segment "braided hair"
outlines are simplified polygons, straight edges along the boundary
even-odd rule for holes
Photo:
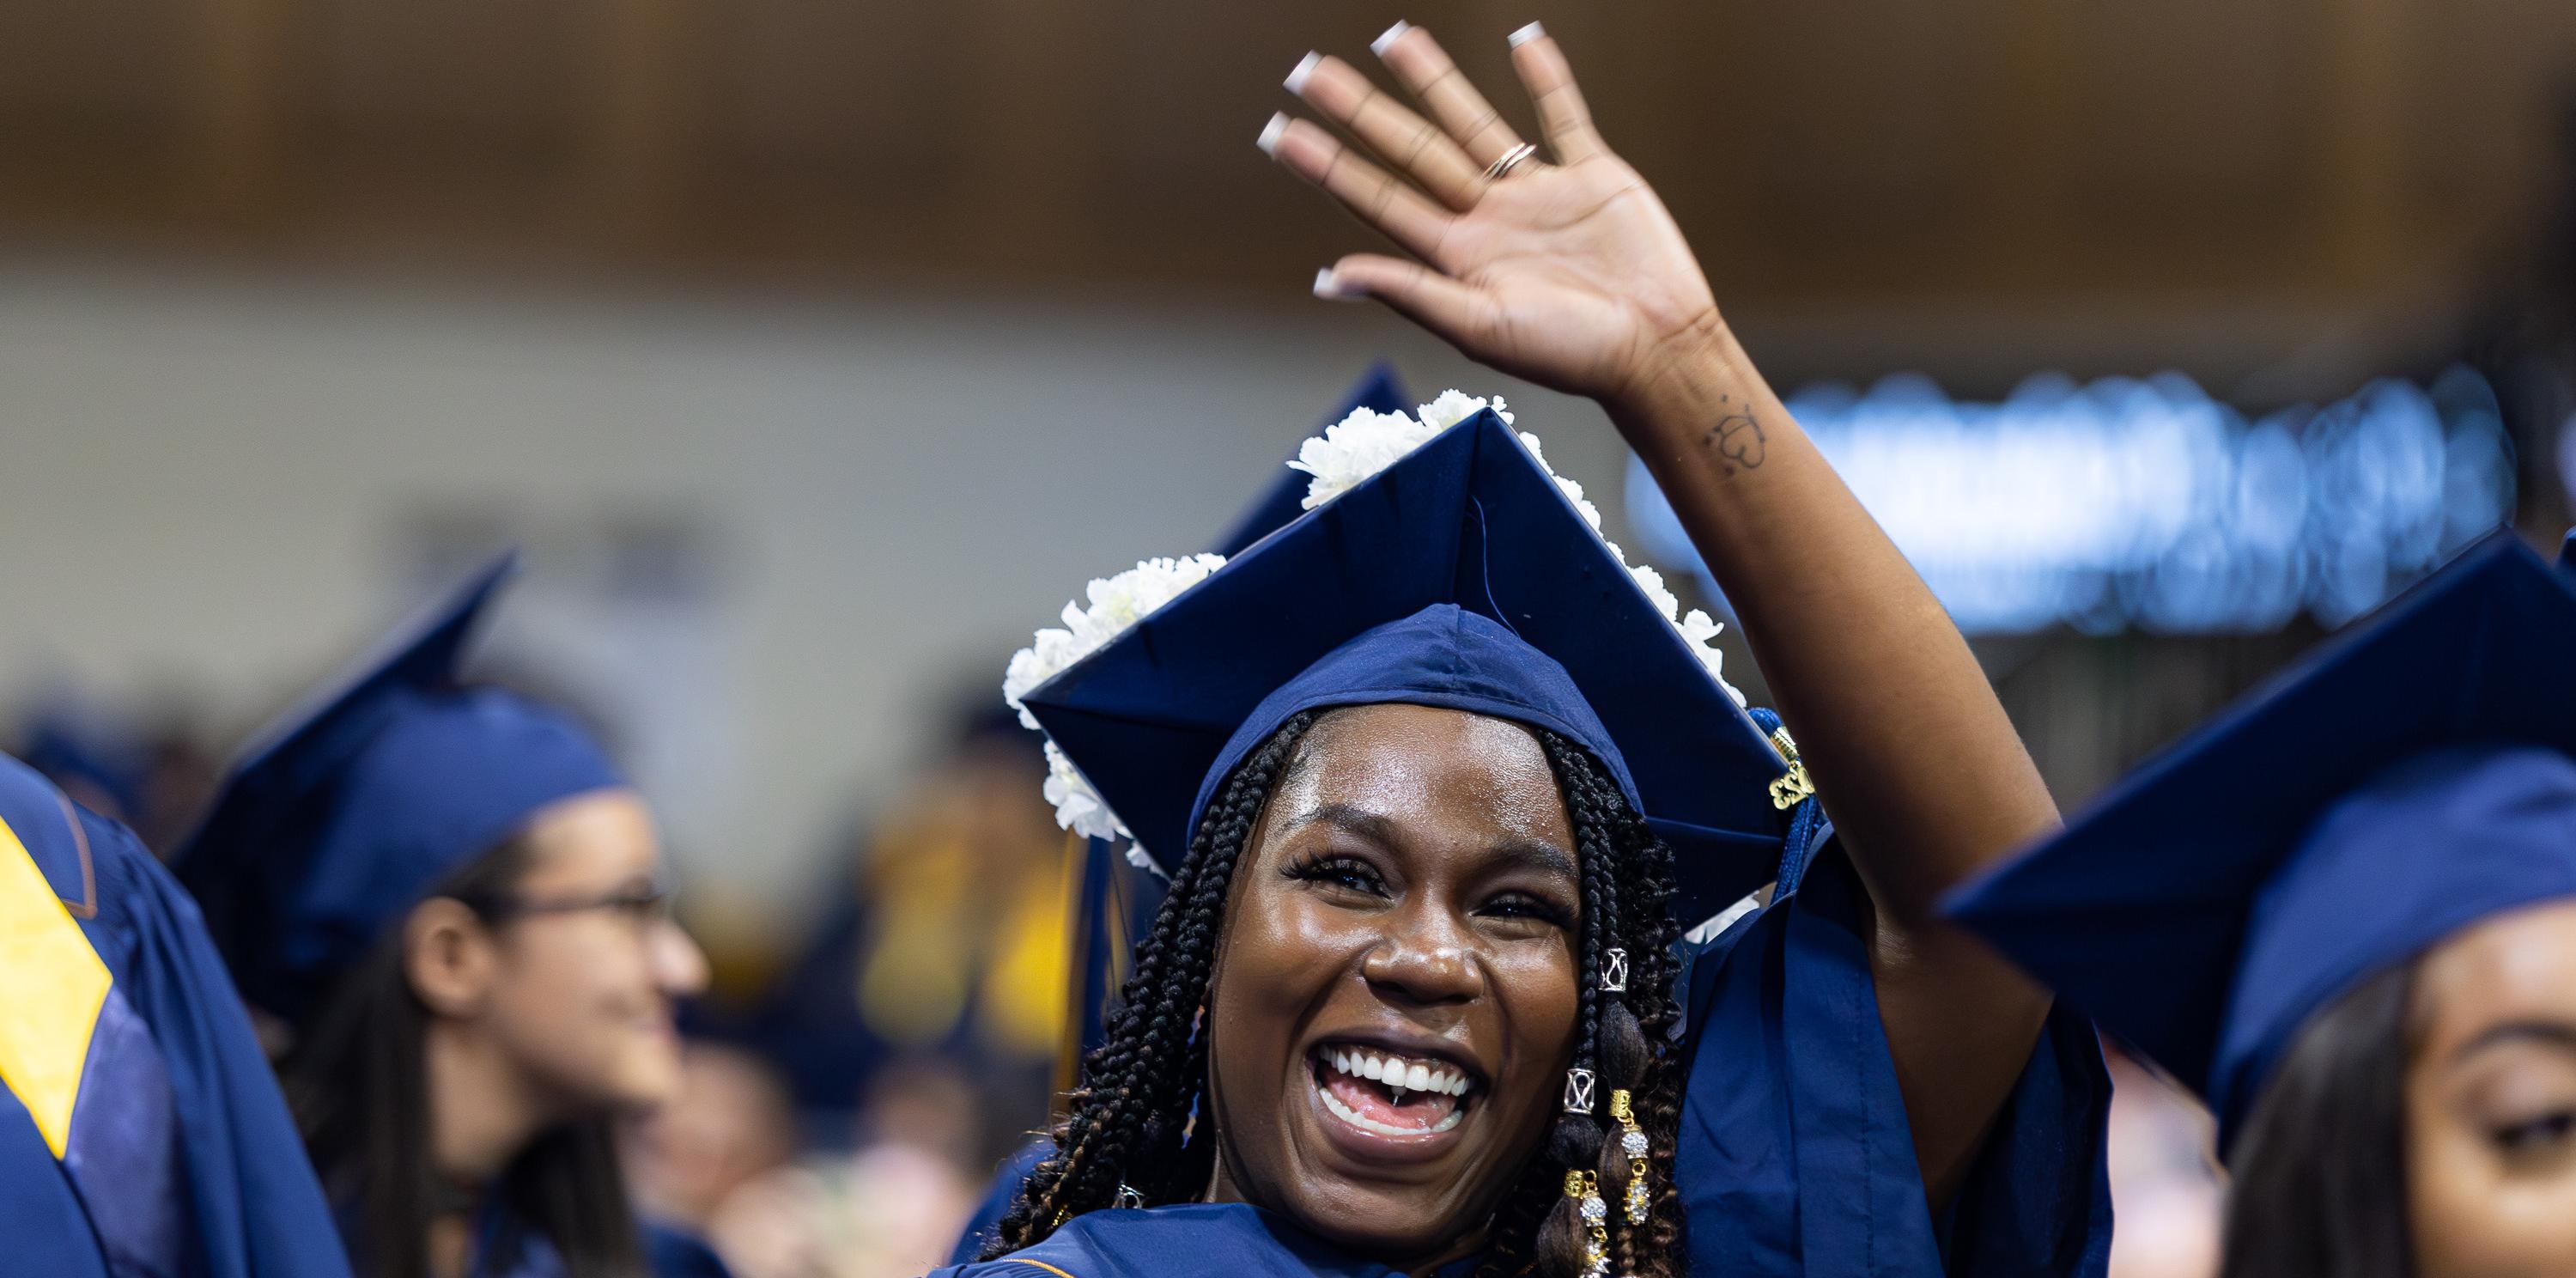
[[[1268,798],[1317,715],[1310,711],[1287,720],[1225,779],[1193,837],[1149,933],[1137,946],[1132,972],[1053,1134],[1053,1152],[1034,1169],[983,1255],[991,1259],[1042,1240],[1075,1214],[1115,1206],[1195,1201],[1213,1171],[1214,1140],[1186,1138],[1207,1076],[1207,1041],[1199,1023],[1232,882]],[[1608,1259],[1623,1276],[1668,1278],[1682,1271],[1678,1201],[1668,1170],[1678,1128],[1682,1065],[1671,1032],[1681,1014],[1673,995],[1672,853],[1649,829],[1597,758],[1558,734],[1533,728],[1562,792],[1576,844],[1581,896],[1575,1067],[1594,1070],[1602,1091],[1627,1090],[1635,1119],[1667,1173],[1649,1177],[1647,1221],[1633,1226],[1614,1209]],[[1631,1164],[1596,1115],[1564,1114],[1489,1222],[1479,1278],[1583,1278],[1588,1228],[1563,1190],[1568,1170],[1596,1171],[1605,1195],[1625,1194]],[[1609,950],[1630,956],[1625,993],[1601,990]]]

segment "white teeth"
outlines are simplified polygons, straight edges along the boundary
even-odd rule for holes
[[[1376,1055],[1363,1051],[1329,1049],[1323,1059],[1337,1072],[1382,1083],[1396,1092],[1424,1091],[1462,1098],[1470,1088],[1463,1072],[1452,1067],[1424,1062],[1409,1062],[1397,1057]]]
[[[1422,1127],[1409,1129],[1373,1119],[1359,1113],[1343,1103],[1329,1091],[1319,1089],[1319,1093],[1329,1111],[1338,1118],[1362,1130],[1385,1136],[1408,1137],[1444,1132],[1455,1127],[1462,1117],[1462,1111],[1454,1109],[1436,1122]]]

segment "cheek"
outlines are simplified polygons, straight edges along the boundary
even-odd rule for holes
[[[1266,1073],[1275,1074],[1285,1045],[1295,1034],[1303,1013],[1328,994],[1347,966],[1352,947],[1361,944],[1346,921],[1291,893],[1267,890],[1248,893],[1228,922],[1210,985],[1211,1016],[1217,1031],[1215,1062],[1240,1084],[1239,1067],[1258,1066]],[[1260,1059],[1249,1059],[1257,1047]]]
[[[2433,1112],[2422,1102],[2410,1102],[2407,1141],[2409,1220],[2421,1278],[2540,1278],[2565,1274],[2576,1251],[2576,1159],[2542,1170],[2507,1169],[2482,1135],[2448,1114]]]
[[[1564,946],[1519,946],[1500,949],[1489,954],[1506,1022],[1509,1070],[1520,1083],[1509,1097],[1498,1097],[1509,1109],[1536,1114],[1530,1121],[1542,1125],[1552,1120],[1562,1095],[1565,1069],[1572,1064],[1578,1030],[1579,996],[1572,957]],[[1596,1103],[1606,1107],[1608,1095],[1603,1091]]]
[[[625,1065],[660,1067],[658,1057],[669,1055],[676,1070],[676,1048],[655,1025],[665,1017],[654,998],[648,965],[639,946],[606,944],[613,940],[566,929],[562,935],[527,938],[514,958],[498,1008],[504,1032],[526,1056],[584,1073],[617,1069]]]
[[[1303,1003],[1328,990],[1380,936],[1385,921],[1367,912],[1333,906],[1290,886],[1261,883],[1240,900],[1225,928],[1219,966],[1229,986],[1240,986],[1275,1000]]]
[[[1497,973],[1516,1020],[1528,1022],[1531,1031],[1563,1042],[1570,1053],[1579,1007],[1577,976],[1571,956],[1563,947],[1529,947],[1503,953],[1495,961]]]

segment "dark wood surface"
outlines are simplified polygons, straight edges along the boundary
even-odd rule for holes
[[[677,276],[851,280],[887,277],[1234,287],[1298,282],[1360,235],[1261,159],[1251,144],[1289,66],[1311,43],[1366,63],[1366,41],[1398,15],[1432,27],[1479,80],[1506,90],[1503,34],[1536,16],[1565,42],[1608,134],[1667,193],[1729,299],[1781,311],[1912,299],[2006,305],[2107,296],[2312,302],[2396,295],[2473,268],[2553,181],[2552,110],[2576,71],[2576,6],[2561,0],[1879,0],[1601,0],[1528,4],[1051,0],[0,0],[0,235],[16,245],[140,245],[254,254],[463,257]]]

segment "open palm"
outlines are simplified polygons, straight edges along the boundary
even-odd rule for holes
[[[1426,32],[1402,24],[1377,44],[1379,55],[1439,125],[1392,99],[1341,60],[1310,55],[1289,78],[1289,88],[1393,168],[1391,173],[1317,123],[1280,117],[1263,133],[1263,147],[1414,255],[1412,260],[1368,253],[1347,256],[1317,278],[1317,291],[1325,296],[1378,298],[1486,363],[1563,391],[1615,401],[1637,393],[1665,352],[1713,337],[1719,318],[1703,274],[1665,207],[1636,171],[1609,151],[1594,131],[1563,55],[1535,26],[1514,37],[1514,63],[1537,106],[1557,163],[1522,158],[1497,179],[1488,171],[1523,145]]]

